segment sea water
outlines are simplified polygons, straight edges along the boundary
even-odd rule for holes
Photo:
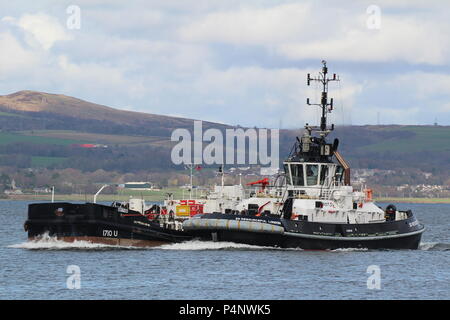
[[[387,250],[343,249],[327,251],[306,251],[299,249],[281,249],[230,243],[200,241],[196,240],[153,248],[137,248],[94,244],[83,241],[66,243],[47,236],[38,241],[28,242],[23,226],[27,216],[27,207],[30,202],[22,201],[2,201],[0,215],[0,299],[266,299],[270,300],[283,299],[450,299],[450,204],[397,204],[398,209],[412,209],[426,228],[419,250]]]

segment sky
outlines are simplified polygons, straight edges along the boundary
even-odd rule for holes
[[[306,122],[319,123],[319,109],[305,104],[308,96],[312,102],[319,98],[320,89],[316,84],[306,85],[306,74],[320,71],[322,60],[326,60],[330,73],[338,73],[342,81],[330,84],[330,97],[334,98],[335,111],[329,117],[335,125],[393,124],[450,125],[450,2],[406,0],[386,1],[284,1],[186,0],[136,1],[72,0],[12,1],[0,0],[0,94],[8,94],[22,90],[32,90],[69,95],[88,101],[121,109],[191,118],[235,125],[275,128],[301,128]]]

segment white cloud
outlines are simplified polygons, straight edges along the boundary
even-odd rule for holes
[[[450,113],[450,103],[443,103],[445,104],[440,104],[437,106],[437,110],[440,112],[445,113]]]
[[[118,10],[95,7],[93,9],[84,11],[82,9],[82,19],[85,19],[88,24],[91,20],[97,22],[88,27],[100,29],[111,31],[121,32],[129,30],[145,32],[146,29],[150,29],[163,23],[165,18],[164,13],[156,10],[136,10],[132,7]]]
[[[238,8],[224,12],[213,12],[199,18],[187,25],[180,27],[179,34],[182,40],[186,41],[210,43],[218,42],[244,46],[251,45],[258,45],[290,59],[317,59],[323,57],[336,60],[373,62],[402,61],[410,63],[443,64],[450,61],[450,41],[447,35],[450,31],[450,23],[444,16],[437,20],[430,20],[429,14],[413,13],[415,14],[393,13],[381,6],[381,29],[367,29],[367,21],[370,15],[365,11],[366,7],[362,6],[348,9],[324,6],[319,8],[306,3],[291,3],[263,8]]]
[[[26,40],[30,46],[34,46],[38,45],[48,51],[57,41],[71,40],[72,39],[71,35],[67,33],[63,26],[59,22],[57,19],[52,16],[42,13],[37,13],[35,14],[24,14],[18,19],[11,17],[4,18],[3,21],[15,24],[28,34],[27,35]]]
[[[316,123],[318,119],[319,108],[306,105],[306,98],[310,97],[312,102],[319,99],[320,89],[313,86],[307,88],[305,75],[309,72],[314,73],[318,70],[292,68],[268,69],[257,67],[234,67],[225,70],[213,69],[206,69],[196,77],[192,83],[183,84],[184,89],[181,93],[178,103],[173,103],[172,107],[185,116],[192,113],[197,118],[213,121],[219,121],[248,126],[252,126],[256,123],[264,123],[265,126],[277,127],[281,121],[284,127],[302,127],[305,122]],[[345,84],[340,91],[338,85],[330,85],[330,97],[334,97],[335,107],[332,118],[336,124],[343,124],[342,108],[344,104],[346,112],[353,107],[355,97],[361,92],[361,85],[353,83],[350,78],[346,78]],[[190,101],[195,97],[195,102]],[[223,119],[232,119],[227,121]]]
[[[366,16],[358,16],[354,21],[360,21],[351,28],[343,30],[337,38],[334,34],[329,37],[325,35],[316,41],[312,41],[304,43],[287,43],[279,46],[279,53],[293,59],[307,59],[325,55],[327,59],[350,61],[384,62],[391,61],[402,61],[412,63],[443,64],[449,61],[450,41],[444,32],[437,32],[438,28],[450,31],[450,24],[437,25],[436,23],[414,19],[408,17],[383,15],[380,30],[373,30],[365,28],[365,22]]]
[[[389,84],[398,88],[410,88],[410,95],[417,99],[423,100],[437,95],[442,96],[442,95],[447,96],[450,101],[450,74],[443,74],[445,73],[416,71],[417,72],[409,72],[405,74],[401,74],[388,81]]]
[[[62,55],[57,57],[57,67],[53,76],[54,81],[61,81],[61,79],[70,79],[70,81],[65,81],[59,84],[65,91],[72,90],[78,91],[80,95],[87,96],[97,95],[95,94],[110,96],[110,92],[119,92],[131,99],[145,95],[146,90],[139,81],[127,79],[124,75],[126,71],[119,68],[95,63],[88,63],[78,64],[71,62],[67,56]],[[111,98],[110,106],[116,106]]]
[[[187,41],[202,42],[221,42],[246,45],[257,44],[270,45],[292,39],[298,38],[298,33],[304,30],[305,25],[304,21],[307,20],[310,13],[310,6],[305,3],[295,3],[293,4],[286,4],[268,8],[242,8],[236,11],[215,12],[208,14],[204,17],[180,28],[179,34],[182,39]]]
[[[439,72],[422,72],[413,71],[400,74],[396,74],[391,77],[381,75],[369,80],[362,87],[361,94],[357,97],[358,105],[353,111],[355,116],[358,116],[358,123],[376,124],[378,115],[380,115],[380,124],[432,124],[436,117],[447,124],[449,120],[448,103],[450,99],[450,75]]]
[[[39,56],[23,47],[21,44],[10,32],[7,31],[0,33],[0,76],[2,77],[11,76],[9,77],[18,76],[26,76],[27,69],[33,68],[39,61]]]
[[[5,12],[0,33],[0,76],[8,80],[0,82],[0,90],[5,93],[25,89],[62,93],[98,103],[117,107],[124,106],[139,111],[182,116],[233,124],[277,127],[281,120],[283,127],[300,127],[306,122],[318,122],[317,108],[305,106],[306,97],[317,100],[318,90],[305,86],[306,73],[317,73],[323,58],[329,61],[330,72],[341,73],[341,85],[330,86],[330,96],[335,98],[335,111],[329,120],[337,124],[376,124],[377,112],[382,112],[382,118],[396,123],[419,122],[437,112],[450,124],[450,114],[446,112],[449,99],[450,24],[445,14],[450,7],[446,2],[426,4],[419,2],[377,2],[382,10],[381,30],[370,30],[366,28],[368,2],[292,1],[213,1],[140,1],[129,3],[99,0],[92,2],[83,0],[78,4],[81,9],[82,28],[74,32],[66,29],[61,17],[67,17],[64,5],[47,3],[48,10],[15,3],[12,11],[0,5]]]

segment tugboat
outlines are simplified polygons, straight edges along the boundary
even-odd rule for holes
[[[255,245],[314,250],[322,250],[344,248],[390,249],[417,249],[425,228],[417,219],[411,210],[403,211],[397,210],[394,205],[388,205],[384,211],[372,201],[372,193],[371,189],[354,190],[350,183],[350,167],[338,151],[339,139],[334,139],[333,143],[329,143],[326,138],[334,129],[334,125],[327,126],[327,114],[333,110],[333,99],[328,100],[328,84],[332,81],[340,81],[336,74],[329,78],[326,62],[322,61],[322,70],[317,77],[306,76],[308,86],[313,80],[321,83],[323,88],[320,103],[311,103],[307,98],[307,104],[321,107],[321,117],[320,126],[311,126],[306,124],[303,136],[297,139],[289,157],[284,161],[284,169],[286,180],[285,190],[280,209],[273,212],[262,212],[258,210],[250,210],[251,199],[246,200],[249,210],[229,210],[225,213],[217,212],[197,215],[183,222],[183,229],[198,238],[206,240],[225,241]]]

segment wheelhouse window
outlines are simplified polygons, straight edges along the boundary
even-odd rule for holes
[[[323,185],[324,185],[325,182],[328,176],[329,169],[327,165],[323,165],[321,166],[320,177],[320,184]]]
[[[292,184],[291,173],[290,175],[289,165],[285,164],[284,163],[284,168],[285,174],[288,184]]]
[[[290,167],[291,167],[292,179],[292,184],[298,186],[304,186],[304,180],[303,165],[301,164],[291,164]]]
[[[335,176],[335,181],[337,182],[341,182],[342,180],[344,170],[342,166],[337,166]]]
[[[310,186],[316,185],[318,184],[318,180],[319,166],[317,165],[308,165],[310,164],[306,165],[306,177],[307,185]]]

